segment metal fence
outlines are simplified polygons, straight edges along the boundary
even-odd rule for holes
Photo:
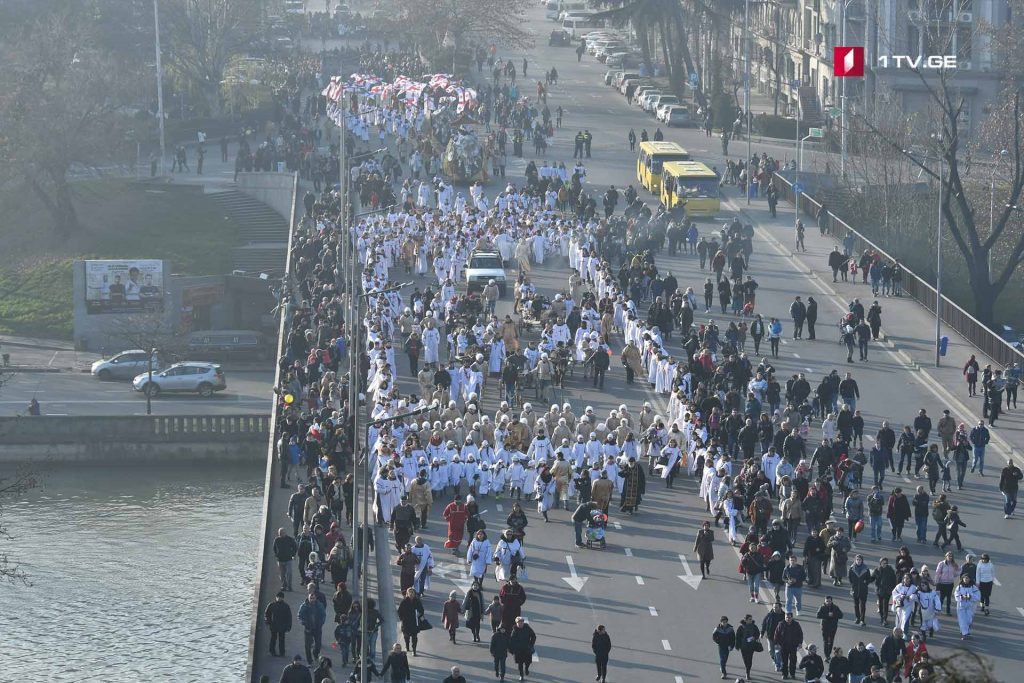
[[[270,421],[267,415],[253,414],[230,415],[160,415],[0,417],[0,430],[4,444],[93,444],[125,442],[154,444],[159,443],[192,443],[258,441],[268,438]]]
[[[943,295],[941,309],[941,319],[974,346],[1001,366],[1007,366],[1013,362],[1024,364],[1024,355],[950,299]],[[936,309],[936,289],[900,263],[902,274],[902,291],[934,314]],[[869,248],[880,253],[891,262],[897,259],[829,211],[828,216],[832,225],[853,234],[857,241],[853,252],[860,253]],[[795,203],[791,183],[779,174],[773,174],[775,190],[790,203]],[[814,216],[822,204],[806,193],[801,193],[801,212]]]

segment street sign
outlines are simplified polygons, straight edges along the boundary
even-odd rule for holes
[[[793,189],[795,193],[804,193],[805,189],[805,186],[801,183],[798,182],[793,185]]]
[[[833,118],[840,118],[842,115],[842,109],[833,107],[828,110],[829,115]]]
[[[696,71],[689,74],[689,81],[691,85],[695,87],[699,82],[699,77]]]
[[[824,136],[823,130],[820,128],[809,128],[808,133],[810,138],[823,138]]]

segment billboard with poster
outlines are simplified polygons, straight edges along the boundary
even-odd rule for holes
[[[86,309],[89,314],[116,314],[162,311],[164,290],[163,275],[163,261],[154,259],[138,259],[134,260],[85,260]]]

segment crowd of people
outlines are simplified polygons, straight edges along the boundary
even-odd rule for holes
[[[468,197],[415,162],[416,115],[379,101],[374,115],[360,114],[358,99],[342,118],[350,139],[365,141],[373,130],[397,161],[386,170],[376,158],[352,155],[349,202],[377,212],[355,217],[348,232],[339,223],[343,202],[334,188],[311,191],[292,251],[293,273],[283,308],[289,325],[280,365],[278,443],[282,487],[299,484],[272,550],[279,563],[282,593],[266,610],[272,653],[282,655],[292,613],[284,601],[296,570],[308,594],[295,616],[304,633],[306,663],[299,658],[287,669],[330,681],[331,660],[320,652],[330,604],[343,667],[355,661],[365,637],[373,671],[408,681],[431,604],[454,644],[464,626],[478,643],[485,618],[492,625],[488,652],[501,681],[511,654],[521,681],[529,676],[538,637],[524,615],[529,583],[526,538],[533,504],[543,525],[552,509],[570,509],[576,547],[602,541],[609,514],[638,512],[652,479],[689,478],[708,516],[695,537],[702,576],[712,572],[718,524],[741,556],[738,570],[751,602],[773,605],[760,622],[748,613],[735,627],[724,616],[712,633],[725,679],[731,651],[739,650],[749,679],[755,653],[765,650],[783,679],[850,681],[928,680],[934,670],[928,645],[954,609],[961,638],[969,638],[976,610],[988,615],[996,572],[988,555],[955,557],[963,551],[958,495],[969,469],[983,475],[988,433],[983,423],[969,430],[945,413],[935,428],[923,408],[899,434],[884,421],[865,453],[860,388],[852,373],[831,370],[815,385],[802,372],[783,378],[771,363],[783,334],[781,319],[758,313],[752,230],[737,220],[704,237],[676,213],[645,207],[631,186],[624,193],[626,211],[618,217],[619,191],[604,192],[604,218],[584,184],[585,168],[535,167],[522,181],[502,179],[492,200],[482,184],[471,185]],[[346,583],[374,534],[365,523],[349,547],[342,528],[353,516],[353,463],[361,458],[372,470],[373,515],[392,532],[399,577],[397,616],[402,638],[378,667],[375,640],[382,620],[374,600],[354,601]],[[573,365],[601,391],[616,354],[629,382],[646,383],[665,407],[619,405],[606,415],[552,398]],[[837,647],[834,636],[845,615],[835,594],[812,613],[803,609],[804,588],[819,588],[824,574],[836,587],[848,585],[856,626],[868,627],[867,597],[874,586],[878,624],[888,630],[877,649],[870,641]],[[498,282],[487,282],[478,298],[457,287],[473,250],[496,251],[516,270],[514,315],[497,316]],[[481,114],[523,134],[532,128],[530,106],[513,96],[514,76],[495,59],[495,88],[481,91]],[[439,520],[445,524],[444,550],[456,556],[470,580],[465,595],[432,600],[431,577],[446,571],[423,532]],[[688,286],[659,265],[666,240],[672,257],[679,248],[715,277]],[[936,553],[946,551],[932,569],[903,544],[903,528],[910,518],[926,551],[929,518],[937,524]],[[571,272],[560,292],[538,292],[530,272],[553,259]],[[877,337],[881,318],[855,300],[841,330],[867,328],[861,351]],[[790,308],[794,338],[815,339],[816,301],[798,301]],[[488,498],[511,500],[504,530],[489,530],[479,511]],[[999,473],[1007,518],[1013,514],[1021,471],[1011,463]],[[592,637],[598,681],[606,678],[612,639],[603,625]],[[353,412],[388,425],[370,428],[364,455],[354,455]],[[342,242],[349,243],[362,270],[357,293],[346,289]],[[912,495],[884,484],[899,455],[899,473],[922,480]],[[366,300],[362,320],[344,320],[345,300],[357,294]],[[345,359],[355,324],[366,342],[351,369]],[[869,543],[889,543],[897,553],[852,551],[866,529]],[[803,615],[820,621],[822,654],[798,620]],[[738,181],[748,168],[773,168],[765,155],[728,172]],[[522,387],[534,381],[543,405],[522,400]],[[714,309],[716,296],[725,323],[697,320]],[[415,275],[414,291],[395,289],[396,281]],[[366,402],[347,404],[350,382]],[[1003,396],[992,372],[985,391]],[[336,590],[330,601],[320,587],[329,580]],[[409,373],[399,371],[398,354],[409,359]],[[406,139],[414,139],[409,157],[400,152]],[[464,680],[457,665],[448,680]],[[759,353],[765,336],[772,352]]]

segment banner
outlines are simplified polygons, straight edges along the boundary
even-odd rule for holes
[[[85,292],[87,314],[136,313],[151,311],[161,311],[163,307],[163,261],[153,259],[149,260],[85,260]]]

